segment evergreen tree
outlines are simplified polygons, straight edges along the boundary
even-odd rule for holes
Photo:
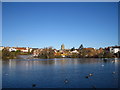
[[[83,49],[83,46],[82,43],[78,49],[81,50]]]
[[[71,48],[71,51],[74,51],[75,49],[75,47]]]

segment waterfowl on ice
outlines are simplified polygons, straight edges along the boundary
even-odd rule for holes
[[[65,85],[66,84],[69,82],[66,78],[64,81]]]
[[[32,84],[32,87],[36,87],[36,84]]]
[[[115,72],[112,72],[112,74],[115,74]]]
[[[87,78],[89,78],[89,76],[84,77]]]
[[[91,74],[90,72],[89,76],[93,76],[92,72]]]

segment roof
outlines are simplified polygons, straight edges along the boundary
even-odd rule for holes
[[[111,48],[120,48],[120,46],[114,46]]]
[[[120,46],[110,46],[112,47],[108,47],[105,49],[112,48],[120,48]]]
[[[28,50],[25,48],[15,48],[18,50]]]
[[[83,49],[90,50],[94,50],[94,48],[85,48]]]

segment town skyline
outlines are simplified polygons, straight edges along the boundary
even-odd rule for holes
[[[102,47],[97,48],[93,47],[88,47],[90,46],[85,47],[84,44],[81,44],[77,47],[74,47],[74,46],[70,48],[66,48],[66,45],[64,44],[62,44],[58,47],[60,48],[54,48],[53,46],[41,47],[31,47],[27,46],[29,47],[25,46],[0,46],[1,47],[11,47],[18,48],[16,47],[20,48],[18,47],[23,48],[36,48],[40,49],[47,48],[51,48],[59,50],[62,48],[62,45],[65,45],[63,46],[64,48],[65,49],[70,49],[74,48],[77,49],[82,45],[84,49],[85,48],[92,48],[97,49],[104,48],[113,47],[120,46],[120,45],[115,45]]]
[[[40,48],[47,47],[51,46],[57,49],[59,49],[61,44],[65,44],[66,48],[70,48],[74,47],[78,48],[82,43],[85,47],[91,47],[98,48],[102,47],[118,45],[118,21],[117,23],[118,17],[118,4],[114,2],[115,3],[93,3],[95,2],[87,3],[72,3],[74,2],[68,3],[24,3],[16,3],[12,2],[10,3],[4,2],[3,5],[3,34],[2,44],[3,46],[7,46],[14,47],[12,46],[23,47],[36,47]]]
[[[91,47],[87,48],[89,47],[84,47],[82,44],[78,47],[80,48],[76,48],[74,47],[70,49],[65,48],[65,46],[63,43],[61,46],[61,49],[57,49],[50,47],[42,48],[38,48],[22,47],[0,47],[0,50],[2,50],[3,57],[4,59],[7,58],[17,58],[17,55],[31,55],[36,58],[62,58],[62,57],[66,58],[64,57],[69,58],[67,57],[72,58],[72,57],[75,58],[89,57],[89,58],[91,57],[98,58],[102,57],[100,58],[105,57],[103,58],[107,57],[111,58],[115,57],[119,57],[120,55],[120,46],[111,46],[103,48],[96,49]]]

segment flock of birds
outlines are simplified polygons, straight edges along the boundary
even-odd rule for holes
[[[86,76],[84,77],[87,78],[87,79],[94,75],[93,73],[90,73]],[[64,84],[68,84],[69,82],[68,78],[67,80],[66,78],[64,81]],[[32,84],[32,87],[36,87],[36,84]],[[92,85],[92,88],[96,89],[95,85]],[[104,62],[107,62],[107,59],[103,59]],[[113,70],[112,74],[116,74],[115,70],[114,72]],[[116,61],[112,60],[112,64],[113,63]],[[100,65],[103,67],[104,65],[105,64]]]
[[[85,77],[85,78],[89,78],[94,75],[93,74],[93,73],[91,73],[86,76]],[[64,81],[64,84],[68,84],[69,82],[68,78],[67,80],[66,78]],[[96,89],[95,85],[92,85],[92,88],[95,89]],[[32,84],[32,87],[36,87],[36,84]],[[117,72],[112,72],[112,74],[115,74]]]
[[[84,77],[87,79],[94,75],[93,73],[90,73],[86,76]],[[69,82],[68,78],[67,80],[66,78],[64,81],[64,84],[68,84]],[[32,84],[32,86],[33,88],[37,86],[37,84]],[[107,59],[103,59],[104,62],[107,62]],[[114,72],[113,70],[112,74],[116,74],[115,70]],[[93,84],[92,88],[96,89],[96,88]],[[112,60],[112,63],[115,63],[115,60]],[[104,64],[100,65],[103,67],[104,67]],[[4,74],[7,76],[9,74]]]
[[[86,78],[88,78],[94,75],[91,73],[90,74],[85,77]]]

